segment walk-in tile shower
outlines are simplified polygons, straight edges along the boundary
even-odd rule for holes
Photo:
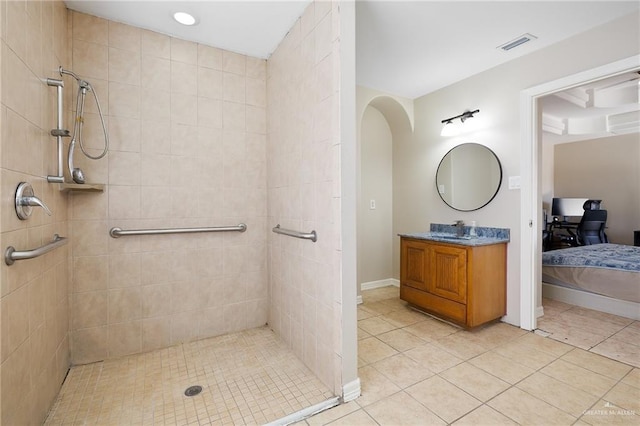
[[[34,193],[51,209],[51,216],[36,208],[28,220],[19,220],[10,205],[3,205],[0,230],[3,249],[13,245],[17,250],[45,245],[56,233],[70,242],[37,258],[1,265],[1,423],[43,423],[70,366],[79,366],[69,376],[94,375],[121,359],[128,363],[155,362],[169,353],[187,353],[186,345],[202,340],[254,334],[290,351],[324,388],[314,396],[341,395],[344,383],[342,344],[340,129],[339,119],[340,9],[337,2],[312,2],[268,61],[67,10],[63,2],[2,2],[1,176],[2,200],[13,200],[18,182],[30,182]],[[115,236],[133,230],[215,228],[236,228],[221,232]],[[64,82],[63,123],[56,123],[58,86],[46,84],[49,78]],[[67,135],[52,135],[51,129],[76,129]],[[293,238],[280,231],[317,238]],[[202,394],[217,394],[204,383]],[[60,139],[66,164],[60,166]]]

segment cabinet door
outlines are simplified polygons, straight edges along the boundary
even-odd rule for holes
[[[420,290],[427,291],[426,273],[427,251],[427,246],[425,243],[409,240],[401,239],[401,284],[409,286]]]
[[[429,250],[429,261],[427,273],[428,281],[428,291],[433,294],[461,303],[466,303],[467,297],[467,254],[466,249],[444,245],[430,245]]]

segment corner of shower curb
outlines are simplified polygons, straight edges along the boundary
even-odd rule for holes
[[[286,426],[303,420],[321,412],[341,404],[342,402],[341,397],[334,397],[291,414],[266,424],[265,426]]]

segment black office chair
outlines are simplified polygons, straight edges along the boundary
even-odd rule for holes
[[[604,232],[607,218],[607,210],[585,210],[581,220],[576,231],[578,245],[588,245],[604,243],[608,243],[608,239],[606,233]]]

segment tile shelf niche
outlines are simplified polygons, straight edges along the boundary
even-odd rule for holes
[[[104,190],[105,184],[87,184],[65,183],[60,183],[60,191],[65,192],[103,192]]]

